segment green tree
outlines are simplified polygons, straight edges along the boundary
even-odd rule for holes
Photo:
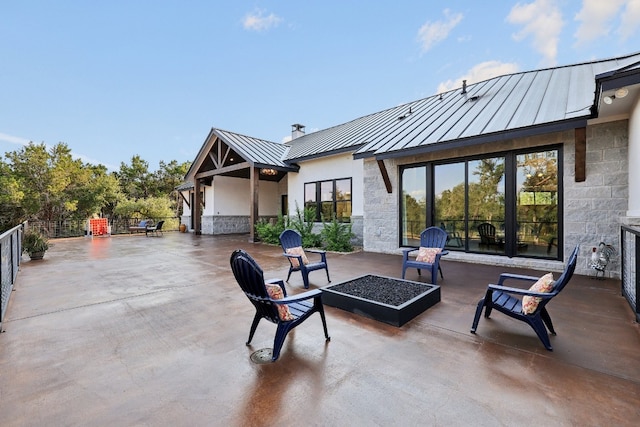
[[[83,219],[100,212],[105,205],[116,203],[120,196],[115,180],[107,175],[104,166],[85,165],[81,160],[73,159],[70,148],[65,143],[59,143],[48,150],[44,143],[38,144],[31,143],[17,151],[6,153],[13,181],[24,194],[16,208],[23,211],[22,219],[56,220],[75,219]]]
[[[0,233],[1,233],[21,222],[25,217],[25,211],[21,206],[24,194],[14,176],[10,166],[0,158]]]
[[[143,199],[152,195],[153,179],[152,175],[149,171],[149,164],[138,155],[132,157],[130,166],[122,161],[119,170],[115,174],[120,184],[122,191],[127,198],[132,199]]]
[[[134,200],[128,199],[123,200],[118,203],[114,210],[114,214],[126,218],[164,218],[173,216],[170,200],[166,197],[149,197],[147,198]]]
[[[190,162],[179,163],[173,160],[168,163],[161,161],[159,163],[159,169],[153,174],[154,188],[153,195],[160,197],[162,196],[169,197],[172,209],[176,216],[180,216],[182,212],[182,202],[179,193],[174,189],[178,186],[183,183],[183,180],[190,166]]]

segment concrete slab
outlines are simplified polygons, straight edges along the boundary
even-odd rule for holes
[[[477,336],[469,333],[476,302],[504,268],[443,261],[444,276],[441,285],[441,302],[399,328],[330,307],[325,308],[331,341],[325,344],[319,316],[308,320],[288,336],[278,363],[261,365],[249,361],[252,351],[272,345],[275,326],[261,322],[251,347],[244,346],[254,310],[233,279],[227,260],[235,248],[245,248],[263,267],[266,278],[286,277],[287,263],[278,247],[247,242],[247,236],[200,236],[166,232],[164,237],[152,239],[137,235],[59,240],[40,262],[24,259],[0,337],[0,426],[83,425],[314,425],[633,425],[640,414],[640,330],[626,301],[620,295],[620,281],[575,276],[564,291],[548,307],[559,335],[551,338],[555,351],[547,352],[529,327],[498,313],[480,321]],[[397,277],[401,276],[401,256],[361,253],[327,255],[333,283],[368,273]],[[328,285],[323,271],[310,274],[311,288]],[[302,292],[302,278],[294,274],[287,288],[292,293]],[[511,268],[511,272],[540,275],[544,273]],[[407,279],[425,281],[414,272]]]

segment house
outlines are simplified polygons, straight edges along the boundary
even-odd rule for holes
[[[576,273],[590,275],[589,253],[602,242],[619,248],[620,225],[640,222],[640,170],[634,167],[640,159],[640,52],[626,56],[505,75],[449,91],[355,119],[330,128],[307,134],[301,124],[293,125],[291,142],[280,144],[212,128],[184,180],[190,184],[182,188],[185,205],[183,222],[195,233],[215,234],[243,232],[255,239],[253,225],[259,218],[290,214],[304,207],[314,207],[318,223],[335,215],[338,220],[350,222],[365,251],[399,253],[401,247],[417,245],[420,231],[430,225],[440,226],[449,233],[449,259],[559,271],[573,246],[581,244],[581,258]],[[619,261],[614,258],[606,275],[620,278]]]

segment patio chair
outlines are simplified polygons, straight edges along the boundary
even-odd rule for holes
[[[152,225],[153,221],[151,220],[142,220],[135,226],[129,226],[128,228],[130,233],[142,231],[146,231],[147,227]]]
[[[238,249],[233,252],[230,258],[230,265],[237,282],[256,310],[246,345],[249,346],[259,323],[263,318],[277,325],[271,359],[274,363],[279,357],[283,344],[288,333],[316,312],[320,313],[326,341],[330,340],[328,333],[322,299],[322,291],[318,289],[305,292],[288,298],[283,280],[270,280],[265,282],[262,270],[255,260],[244,250]]]
[[[556,281],[549,280],[547,289],[543,289],[545,276],[551,275],[551,273],[540,278],[506,273],[501,274],[497,285],[490,284],[487,289],[485,297],[479,301],[477,307],[471,330],[475,334],[483,308],[485,308],[485,318],[489,318],[493,308],[517,320],[524,321],[532,327],[547,350],[552,351],[552,348],[547,330],[556,335],[552,322],[546,306],[554,297],[560,293],[572,277],[576,266],[579,246],[576,246],[569,258],[564,271]],[[535,282],[533,286],[528,290],[504,286],[503,284],[507,279],[511,279]]]
[[[447,237],[446,246],[449,246],[459,248],[463,246],[463,244],[462,240],[457,231],[455,231],[455,225],[453,226],[453,230],[449,231],[448,232],[447,227],[444,222],[440,222],[440,228],[446,232],[447,232]]]
[[[409,248],[403,249],[402,279],[405,279],[406,268],[416,268],[420,276],[421,270],[426,269],[431,272],[431,283],[437,285],[437,275],[438,271],[443,280],[442,270],[440,266],[440,257],[449,253],[444,249],[447,239],[447,232],[438,227],[432,226],[422,231],[420,235],[420,248]],[[415,259],[409,258],[409,254],[415,251],[419,251]]]
[[[307,249],[302,249],[302,237],[296,230],[287,229],[282,232],[279,237],[280,243],[283,249],[283,256],[287,257],[290,266],[286,282],[288,283],[292,272],[297,271],[301,272],[305,289],[309,289],[309,272],[325,268],[328,282],[331,282],[328,269],[326,257],[326,251],[321,250]],[[320,261],[310,262],[305,253],[311,253],[320,255]]]
[[[152,235],[158,236],[158,231],[162,236],[163,234],[162,229],[164,222],[164,220],[160,220],[156,225],[152,226],[147,226],[145,230],[146,237],[147,236],[148,236],[150,232]]]
[[[498,248],[502,247],[502,243],[496,239],[496,227],[489,223],[485,222],[478,225],[477,229],[480,236],[480,244],[489,247],[494,246]]]

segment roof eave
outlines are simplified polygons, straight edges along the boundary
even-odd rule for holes
[[[567,120],[505,131],[501,132],[442,142],[429,144],[408,149],[379,153],[366,153],[358,154],[359,158],[373,157],[377,160],[396,158],[436,152],[451,149],[461,148],[510,139],[522,138],[563,131],[587,126],[587,121],[590,116],[584,116]]]
[[[334,155],[353,152],[364,144],[359,145],[353,145],[339,149],[321,152],[305,156],[295,157],[285,159],[285,162],[289,164],[290,163],[317,159]]]

